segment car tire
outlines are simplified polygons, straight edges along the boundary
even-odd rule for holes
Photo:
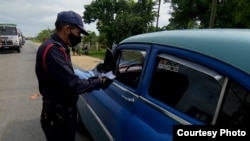
[[[22,49],[18,48],[16,49],[19,54],[21,51],[21,50]]]

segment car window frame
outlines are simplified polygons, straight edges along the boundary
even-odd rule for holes
[[[208,76],[214,79],[214,81],[217,81],[218,85],[220,85],[221,86],[218,93],[218,98],[216,104],[214,106],[214,110],[211,121],[211,124],[214,118],[216,114],[217,116],[216,112],[218,108],[219,100],[221,96],[224,93],[223,88],[225,80],[225,76],[223,76],[220,74],[204,66],[197,63],[193,62],[189,60],[182,59],[181,57],[178,57],[164,53],[161,53],[154,57],[159,58],[167,59],[167,60],[175,62],[184,66],[191,69],[198,71],[198,72]],[[159,102],[161,102],[167,106],[172,106],[168,104],[170,103],[165,103],[161,100],[156,98]],[[176,107],[172,107],[176,110],[178,110],[178,108]],[[157,67],[157,64],[155,64],[154,68]],[[222,78],[222,80],[218,80],[218,78]],[[151,88],[151,85],[149,85],[149,88]],[[154,98],[156,97],[151,96]],[[149,94],[150,96],[152,95],[150,94]],[[164,70],[166,69],[161,69]]]
[[[156,57],[161,57],[166,59],[173,60],[178,63],[193,69],[208,75],[212,77],[219,82],[222,81],[224,80],[220,80],[225,76],[223,76],[217,72],[211,69],[201,65],[197,63],[195,63],[191,61],[183,59],[182,58],[167,54],[164,54],[162,53],[160,54]]]
[[[116,69],[118,68],[117,59],[118,59],[120,51],[123,50],[141,50],[146,52],[145,58],[144,61],[144,65],[142,69],[141,77],[144,78],[143,76],[145,75],[145,68],[147,68],[148,62],[148,56],[150,55],[151,47],[153,47],[149,44],[137,43],[131,43],[127,44],[121,44],[117,46],[113,52],[115,60],[116,60],[116,66],[115,70],[117,71]],[[136,89],[134,89],[122,83],[115,79],[114,78],[114,82],[113,83],[119,87],[124,88],[132,92],[137,95],[139,95],[138,92],[143,82],[143,79],[140,79],[139,83]]]

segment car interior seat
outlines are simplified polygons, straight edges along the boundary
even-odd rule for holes
[[[189,81],[187,76],[183,74],[176,72],[165,70],[160,70],[154,74],[150,89],[150,94],[155,98],[169,105],[174,107],[180,100],[184,93],[187,89],[189,85]]]

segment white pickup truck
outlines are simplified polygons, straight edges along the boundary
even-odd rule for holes
[[[0,38],[1,43],[0,46],[0,50],[16,50],[19,54],[21,51],[22,43],[19,38],[18,34],[17,25],[15,24],[0,24],[0,36],[1,40]]]

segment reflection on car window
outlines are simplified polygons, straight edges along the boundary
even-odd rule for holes
[[[160,101],[170,106],[175,108],[180,111],[185,113],[190,116],[208,124],[212,122],[215,111],[222,86],[215,78],[211,76],[206,73],[204,73],[205,67],[199,67],[193,63],[189,66],[187,61],[182,64],[173,60],[168,59],[160,57],[158,57],[156,62],[155,69],[151,83],[149,91],[150,95]],[[203,71],[199,71],[200,68],[203,68]],[[206,67],[206,72],[209,72],[207,68]],[[191,68],[195,66],[197,68]],[[222,82],[222,80],[219,81]]]
[[[225,94],[225,98],[223,104],[222,103],[222,108],[219,114],[218,119],[216,124],[225,125],[231,125],[250,126],[250,102],[250,92],[246,90],[246,89],[242,87],[237,83],[233,81],[229,81],[229,83]]]
[[[140,78],[143,66],[146,53],[145,51],[137,50],[123,50],[119,52],[118,65],[117,74],[117,80],[123,83],[132,88],[136,89],[138,85]]]

